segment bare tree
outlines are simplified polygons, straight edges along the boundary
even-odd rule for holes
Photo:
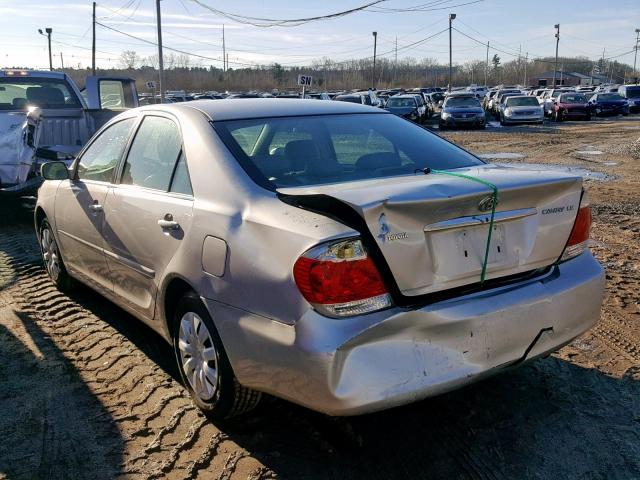
[[[135,51],[131,50],[126,50],[121,53],[119,61],[120,65],[125,69],[130,70],[136,68],[140,62],[140,58]]]

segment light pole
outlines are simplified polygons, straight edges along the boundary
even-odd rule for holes
[[[635,50],[634,59],[634,70],[633,68],[634,74],[634,83],[638,83],[637,82],[636,65],[637,56],[638,48],[638,43],[640,36],[640,29],[636,28],[635,31],[637,35],[636,38]]]
[[[555,62],[553,79],[553,83],[552,88],[556,88],[556,79],[558,60],[558,48],[560,33],[560,24],[557,24],[553,26],[557,31],[555,35],[556,39],[556,43]]]
[[[451,13],[449,16],[449,80],[448,91],[451,92],[452,80],[452,21],[456,18],[456,14]]]
[[[377,44],[377,33],[376,31],[372,32],[372,33],[374,40],[374,47],[373,64],[372,85],[372,86],[375,91],[376,85],[376,66]]]
[[[51,41],[52,28],[46,27],[48,28],[45,28],[46,35],[48,39],[48,47],[49,63],[50,71],[54,70],[53,69],[52,62]],[[43,33],[42,29],[38,29],[38,31],[41,35],[45,36],[45,33]]]
[[[163,54],[162,43],[161,20],[161,13],[160,0],[156,0],[156,10],[158,47],[158,64],[159,68],[158,77],[158,86],[160,93],[160,104],[164,103],[163,78]]]

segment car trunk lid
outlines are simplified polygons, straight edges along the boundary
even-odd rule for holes
[[[300,199],[299,205],[304,205],[304,197],[330,197],[353,210],[363,219],[369,234],[382,254],[402,295],[416,296],[472,284],[479,282],[486,253],[486,279],[505,277],[549,266],[560,257],[570,234],[579,207],[582,189],[582,178],[554,172],[534,171],[504,166],[487,165],[450,171],[478,178],[495,185],[498,189],[499,202],[496,209],[490,247],[486,252],[493,193],[491,188],[472,180],[438,173],[305,187],[281,188],[277,192],[285,197]],[[341,218],[334,202],[326,202],[326,213]]]

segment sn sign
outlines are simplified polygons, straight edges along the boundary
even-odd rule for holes
[[[312,76],[302,75],[298,75],[298,85],[305,86],[311,86],[312,84]]]

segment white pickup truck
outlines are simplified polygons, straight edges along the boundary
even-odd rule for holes
[[[0,194],[19,195],[33,194],[42,182],[39,165],[45,161],[60,160],[70,163],[92,134],[108,120],[123,110],[138,106],[138,97],[134,80],[126,78],[88,76],[82,92],[71,78],[64,73],[45,71],[17,70],[0,71]]]

